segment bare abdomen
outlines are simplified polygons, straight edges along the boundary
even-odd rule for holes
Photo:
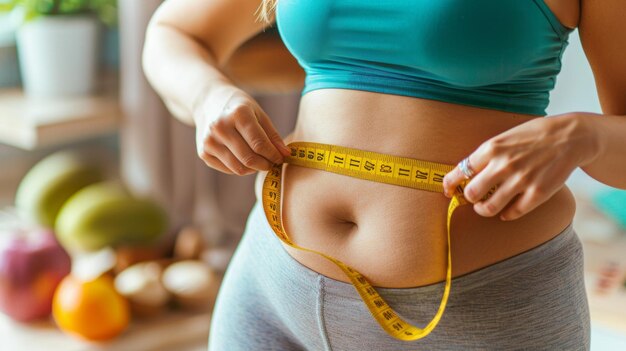
[[[297,244],[334,256],[364,274],[374,286],[393,287],[412,287],[430,284],[445,279],[446,230],[446,213],[449,200],[442,194],[384,184],[287,164],[284,168],[283,195],[283,221],[286,231]],[[476,149],[483,141],[533,117],[413,98],[356,91],[328,89],[310,92],[303,98],[295,131],[284,141],[308,141],[332,144],[453,165]],[[514,221],[503,222],[496,217],[483,217],[475,213],[471,205],[463,206],[455,212],[452,224],[453,276],[465,274],[528,250],[552,238],[570,224],[575,211],[575,201],[569,189],[565,186],[549,200],[528,214]],[[291,256],[309,268],[337,280],[348,281],[339,268],[321,257],[283,245]],[[260,171],[257,181],[257,196],[265,173]]]

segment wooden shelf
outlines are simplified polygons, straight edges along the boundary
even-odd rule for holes
[[[21,89],[0,89],[0,143],[28,150],[67,143],[111,133],[116,131],[121,117],[121,110],[119,106],[118,91],[116,81],[108,81],[99,94],[81,97],[38,98],[25,96]]]

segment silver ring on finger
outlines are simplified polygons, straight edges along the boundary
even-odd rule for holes
[[[471,166],[469,161],[469,157],[465,157],[458,165],[458,166],[461,171],[464,175],[466,179],[470,179],[474,176],[476,172],[474,170]]]

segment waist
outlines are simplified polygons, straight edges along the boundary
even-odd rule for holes
[[[389,154],[450,164],[455,164],[474,150],[484,141],[515,126],[533,119],[542,117],[481,108],[412,97],[343,89],[320,89],[305,94],[301,100],[297,122],[293,134],[293,140],[312,141],[369,150]]]
[[[430,284],[444,279],[446,240],[445,222],[448,199],[442,194],[374,182],[287,164],[284,169],[283,206],[283,221],[285,229],[297,244],[321,251],[342,260],[367,276],[374,286],[393,287],[409,287]],[[342,90],[321,90],[308,93],[302,100],[296,128],[286,141],[308,141],[332,144],[393,155],[453,165],[491,137],[537,116],[526,116],[412,98]],[[530,213],[516,221],[502,222],[496,217],[483,217],[475,213],[470,205],[457,210],[452,222],[453,276],[465,274],[532,248],[552,238],[570,223],[575,209],[574,197],[564,186],[556,195]],[[343,273],[330,263],[311,254],[285,247],[294,258],[310,268],[337,280],[347,281]]]

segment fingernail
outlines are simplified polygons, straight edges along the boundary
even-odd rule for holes
[[[283,144],[282,144],[281,149],[281,151],[285,156],[289,156],[291,153],[291,149]]]
[[[503,221],[508,221],[508,220],[504,215],[500,215],[500,219]]]

